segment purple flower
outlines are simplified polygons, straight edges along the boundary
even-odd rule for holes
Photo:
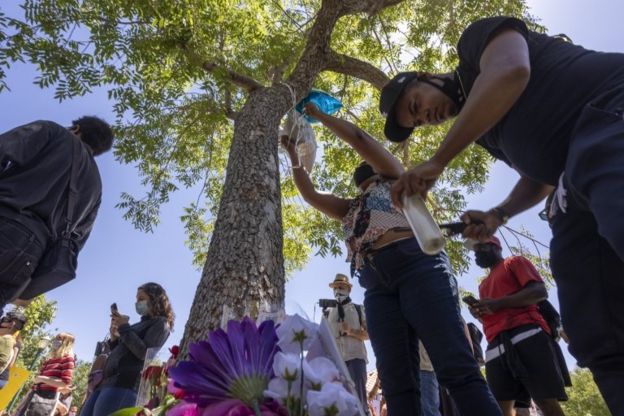
[[[203,410],[202,415],[208,416],[256,416],[255,412],[252,408],[238,400],[231,399],[217,403],[212,404]],[[260,415],[263,416],[288,416],[287,411],[277,403],[273,401],[268,401],[259,407]]]
[[[202,407],[230,399],[237,399],[249,407],[264,402],[263,393],[273,375],[272,367],[274,355],[278,351],[277,338],[273,321],[265,321],[258,328],[251,319],[245,318],[240,322],[232,320],[228,322],[227,333],[221,329],[211,331],[207,340],[189,346],[189,360],[183,361],[169,371],[170,376],[174,381],[176,387],[182,389],[184,401],[195,403]]]

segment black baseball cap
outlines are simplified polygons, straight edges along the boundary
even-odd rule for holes
[[[401,72],[394,77],[385,85],[381,92],[379,110],[386,119],[384,131],[386,137],[393,142],[401,142],[409,138],[414,129],[413,127],[406,128],[399,125],[396,119],[395,110],[395,106],[402,93],[406,86],[410,84],[413,80],[418,78],[420,74],[416,72]]]

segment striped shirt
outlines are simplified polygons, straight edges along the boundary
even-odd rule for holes
[[[75,359],[73,355],[68,355],[56,358],[52,358],[44,362],[41,369],[40,374],[42,376],[50,377],[58,379],[62,381],[67,385],[70,385],[72,381],[73,371],[75,364]],[[44,383],[40,383],[32,387],[34,390],[57,391],[58,388]]]

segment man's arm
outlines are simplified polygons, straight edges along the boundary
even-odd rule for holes
[[[461,217],[465,224],[469,224],[462,234],[466,237],[481,240],[487,238],[495,233],[498,227],[504,224],[504,220],[503,215],[511,217],[534,206],[545,198],[554,190],[553,186],[540,183],[532,180],[526,177],[522,176],[506,199],[502,203],[486,212],[473,210],[468,211]]]
[[[418,193],[425,197],[427,191],[432,187],[445,168],[459,153],[489,130],[504,117],[524,91],[530,79],[530,65],[528,45],[523,35],[512,29],[503,29],[487,45],[480,59],[480,72],[475,81],[464,106],[437,151],[431,159],[405,172],[394,184],[392,190],[392,199],[395,205],[402,206],[403,197]]]
[[[479,317],[485,314],[490,314],[498,311],[504,309],[522,308],[539,303],[543,300],[547,299],[548,294],[544,283],[536,282],[531,282],[514,294],[496,299],[481,299],[477,305],[471,308],[471,312],[474,312],[474,315]]]
[[[504,29],[495,36],[484,50],[480,60],[480,72],[475,81],[465,104],[452,127],[432,159],[445,166],[466,147],[491,129],[511,108],[523,92],[529,82],[530,74],[530,65],[528,45],[523,35],[512,29]]]

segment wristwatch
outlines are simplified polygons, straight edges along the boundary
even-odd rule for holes
[[[497,217],[502,223],[502,224],[506,224],[510,217],[509,215],[503,208],[499,207],[495,207],[490,210],[490,214],[491,213]]]

